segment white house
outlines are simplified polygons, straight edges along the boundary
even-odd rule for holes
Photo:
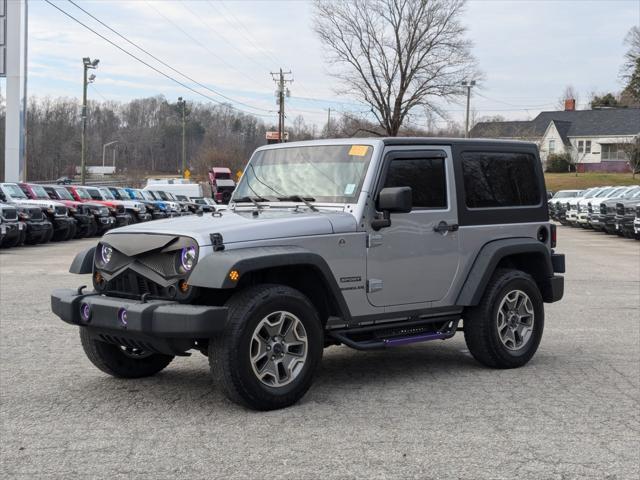
[[[527,140],[536,142],[540,149],[541,160],[545,163],[550,154],[570,154],[579,171],[625,172],[630,170],[624,147],[640,135],[640,108],[606,108],[590,110],[574,110],[575,102],[567,101],[565,111],[541,112],[534,120],[521,122],[479,122],[470,132],[470,137],[493,138],[503,138]]]

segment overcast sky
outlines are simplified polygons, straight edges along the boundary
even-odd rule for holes
[[[350,99],[334,95],[335,81],[330,75],[321,44],[311,29],[312,3],[305,1],[221,1],[73,0],[108,25],[179,71],[218,92],[246,105],[236,104],[236,108],[265,115],[268,122],[275,116],[274,84],[269,73],[281,67],[292,70],[294,80],[288,105],[288,120],[301,113],[308,122],[324,123],[329,106],[335,111],[362,111],[363,107]],[[542,110],[553,110],[565,86],[571,83],[580,93],[580,106],[585,105],[591,92],[620,91],[618,74],[625,49],[623,39],[630,28],[640,23],[640,2],[636,0],[550,0],[522,1],[476,0],[469,2],[463,18],[485,79],[472,102],[477,115],[499,115],[515,119],[530,118]],[[82,57],[100,58],[96,81],[89,89],[90,98],[98,100],[120,100],[161,94],[173,101],[180,95],[190,100],[207,101],[131,58],[41,0],[29,0],[29,95],[81,97],[82,87]],[[224,99],[194,84],[140,52],[65,0],[54,0],[56,5],[136,55],[201,92],[220,101]],[[446,106],[452,120],[463,120],[463,104]]]

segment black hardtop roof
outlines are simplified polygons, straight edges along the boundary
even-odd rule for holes
[[[436,137],[382,137],[381,139],[385,145],[389,146],[418,145],[453,145],[466,147],[472,145],[478,145],[487,146],[491,145],[500,146],[520,146],[537,147],[535,143],[531,142],[515,140],[490,139],[484,138],[472,138],[468,139],[462,138]]]

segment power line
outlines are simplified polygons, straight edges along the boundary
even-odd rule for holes
[[[117,35],[131,45],[143,52],[164,66],[199,86],[223,98],[239,105],[242,105],[249,108],[270,113],[276,113],[274,111],[253,106],[234,99],[223,94],[201,83],[178,70],[129,39],[99,19],[76,3],[72,0],[66,0],[69,2],[93,19],[109,30]]]
[[[225,105],[234,110],[248,115],[261,116],[271,116],[264,114],[258,114],[245,111],[220,101],[201,92],[178,80],[162,71],[128,51],[119,45],[87,25],[56,5],[50,0],[43,0],[47,3],[74,21],[115,47],[127,55],[148,67],[166,78],[196,94],[205,98],[213,102],[221,105]]]
[[[194,43],[196,44],[206,51],[211,55],[229,68],[237,72],[251,82],[256,84],[260,83],[255,78],[251,77],[223,59],[204,44],[190,34],[168,17],[161,12],[154,6],[149,1],[145,0],[145,3],[161,17],[181,32]],[[193,14],[189,9],[189,13]],[[193,15],[198,19],[197,15]]]

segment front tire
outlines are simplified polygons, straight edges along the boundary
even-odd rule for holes
[[[494,274],[487,286],[480,304],[467,310],[464,316],[464,334],[467,347],[475,359],[486,366],[494,368],[515,368],[525,365],[534,355],[539,345],[544,327],[544,310],[542,297],[537,285],[531,276],[519,270],[499,269]]]
[[[310,387],[315,373],[321,361],[324,343],[322,326],[317,311],[307,297],[295,289],[280,285],[262,285],[248,288],[234,295],[226,304],[229,310],[228,324],[225,333],[211,340],[209,346],[209,361],[214,381],[222,386],[228,398],[236,403],[257,410],[270,410],[287,407],[301,399]]]
[[[101,371],[117,378],[139,378],[151,376],[159,372],[171,363],[175,356],[152,353],[136,349],[122,347],[93,339],[86,328],[80,326],[80,337],[82,346],[89,360]]]

